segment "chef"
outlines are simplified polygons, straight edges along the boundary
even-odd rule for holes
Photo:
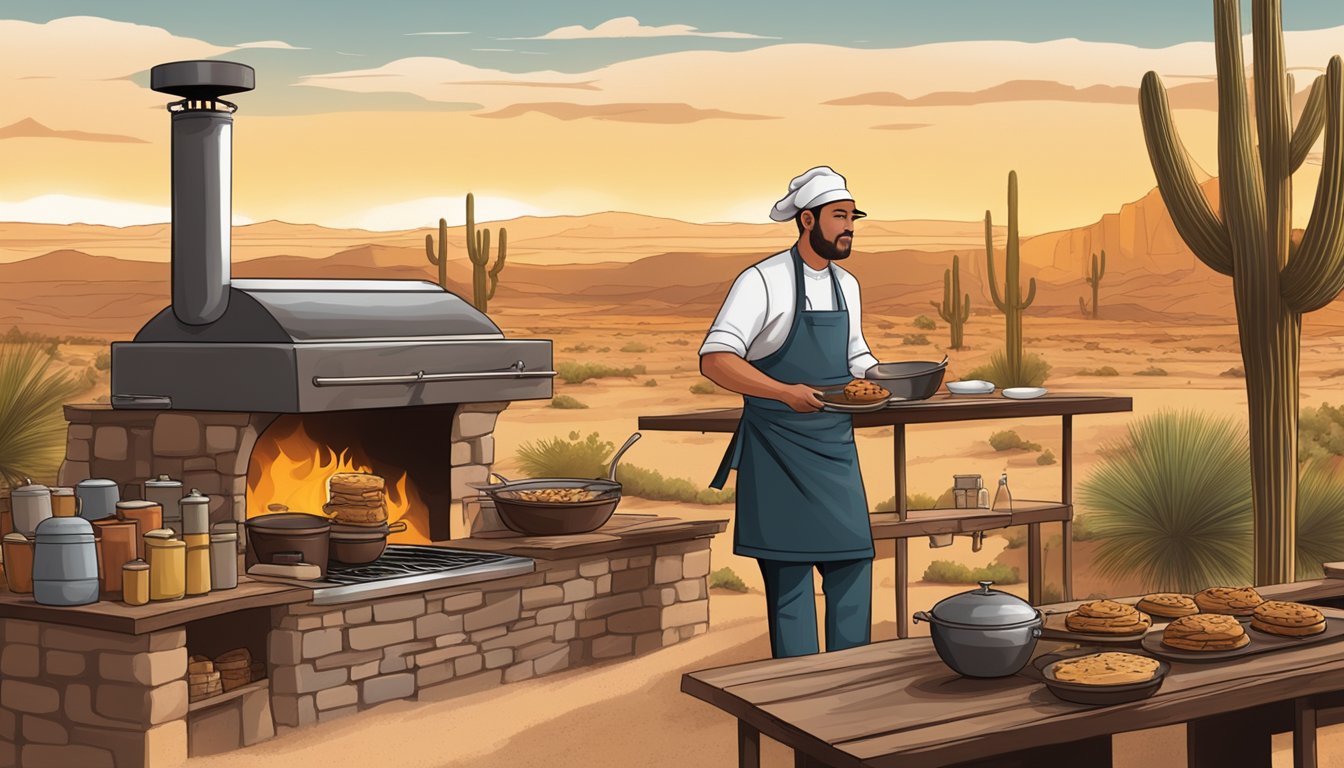
[[[772,654],[777,658],[818,653],[813,571],[819,568],[826,602],[825,638],[827,652],[868,643],[870,635],[872,538],[850,415],[823,411],[818,387],[842,386],[877,364],[862,334],[859,286],[855,278],[836,264],[851,255],[854,222],[866,214],[856,208],[843,176],[822,165],[796,176],[769,214],[773,221],[795,221],[799,237],[792,247],[750,266],[737,277],[700,350],[701,371],[711,382],[744,396],[743,416],[711,487],[723,488],[730,469],[737,469],[734,553],[757,559],[764,579]]]

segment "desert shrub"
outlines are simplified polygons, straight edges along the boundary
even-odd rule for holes
[[[932,344],[924,334],[904,334],[902,338],[902,345],[915,345],[919,346]]]
[[[688,479],[665,477],[658,471],[621,463],[617,469],[617,479],[622,485],[624,494],[657,501],[667,501],[708,505],[731,503],[735,501],[735,490],[731,488],[722,491],[705,487],[704,484],[697,484]]]
[[[1147,368],[1139,371],[1136,371],[1134,375],[1139,376],[1167,376],[1169,372],[1159,367],[1151,365]]]
[[[1006,356],[1001,349],[991,354],[990,362],[974,369],[961,377],[967,380],[976,379],[990,381],[1000,388],[1021,387],[1035,387],[1042,386],[1048,377],[1051,367],[1041,356],[1030,353],[1024,354],[1019,371],[1011,370]]]
[[[913,322],[914,327],[923,330],[936,330],[937,326],[935,322],[926,315],[921,314],[914,319]]]
[[[1012,429],[993,433],[989,438],[988,443],[998,452],[1009,450],[1021,450],[1038,451],[1042,448],[1039,444],[1025,440]]]
[[[1041,603],[1047,604],[1063,602],[1063,594],[1061,589],[1056,583],[1048,583],[1043,586],[1041,596]]]
[[[970,568],[960,563],[946,560],[933,560],[923,574],[923,581],[934,583],[959,584],[972,584],[982,581],[991,581],[997,584],[1016,584],[1021,582],[1017,569],[1000,563],[992,563],[989,567]]]
[[[558,409],[588,409],[588,405],[569,395],[562,394],[553,397],[550,407]]]
[[[646,373],[645,365],[638,365],[631,367],[619,368],[599,363],[577,363],[568,361],[559,363],[556,369],[559,376],[564,382],[571,384],[581,383],[596,378],[632,378]]]
[[[1005,539],[1006,543],[1005,549],[1015,549],[1020,548],[1026,545],[1027,537],[1027,532],[1025,528],[1020,526],[1016,526],[1004,530],[997,535]]]
[[[1095,540],[1099,537],[1091,520],[1090,516],[1074,516],[1072,528],[1072,539],[1076,542]]]
[[[1298,436],[1299,440],[1298,449],[1299,460],[1303,461],[1332,456],[1344,456],[1344,407],[1333,407],[1323,402],[1319,407],[1309,407],[1301,410],[1299,418]]]
[[[572,353],[586,353],[592,351],[593,347],[587,344],[579,344],[562,349],[563,352]]]
[[[20,485],[25,477],[53,481],[65,453],[66,427],[62,406],[85,390],[85,384],[67,373],[51,371],[51,357],[41,343],[25,342],[0,346],[0,479],[12,487]]]
[[[639,342],[630,342],[621,347],[620,351],[624,353],[639,353],[639,354],[651,352],[653,348],[652,346]]]
[[[689,346],[690,342],[683,338],[677,338],[667,342],[668,344],[676,346]]]
[[[1053,453],[1050,449],[1047,449],[1036,458],[1036,463],[1039,465],[1051,465],[1056,463],[1056,459]]]
[[[887,320],[877,321],[877,327],[881,330],[890,330],[895,328],[895,324]]]
[[[559,437],[523,443],[517,450],[516,457],[523,471],[532,477],[559,477],[598,478],[607,476],[609,462],[614,450],[614,444],[600,439],[596,431],[581,439],[580,432],[574,431],[567,438]],[[617,470],[617,480],[622,483],[625,494],[654,500],[704,504],[730,503],[735,500],[735,490],[719,491],[698,486],[690,480],[679,478],[667,478],[657,471],[621,463]]]
[[[599,353],[607,353],[611,351],[611,347],[603,347],[596,350]]]
[[[1241,366],[1237,366],[1228,369],[1218,375],[1221,377],[1240,378],[1245,378],[1245,371]]]
[[[936,507],[936,499],[928,494],[916,493],[907,495],[907,510],[918,509],[932,509]],[[892,512],[896,511],[896,498],[893,496],[880,503],[874,508],[873,512]]]
[[[657,380],[652,378],[645,381],[643,385],[645,387],[657,387],[658,385]]]
[[[106,371],[110,370],[111,364],[110,352],[101,352],[96,355],[94,366],[98,371]]]
[[[1095,369],[1080,369],[1076,374],[1080,376],[1118,376],[1119,374],[1115,368],[1110,366],[1102,366]]]
[[[729,567],[725,567],[713,571],[709,576],[709,580],[708,585],[710,589],[719,588],[744,593],[748,591],[748,588],[738,575]]]
[[[711,395],[719,392],[719,388],[712,381],[706,380],[699,380],[688,389],[691,393],[699,395]]]

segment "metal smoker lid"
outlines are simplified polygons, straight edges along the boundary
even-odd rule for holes
[[[11,497],[31,497],[42,496],[51,494],[51,489],[48,487],[39,483],[34,483],[30,478],[25,478],[25,485],[20,486],[12,489],[10,493]]]
[[[1013,627],[1037,621],[1039,617],[1037,610],[1024,600],[1012,594],[990,589],[991,581],[979,581],[980,589],[968,591],[951,596],[937,603],[930,612],[937,621],[968,627],[991,629]]]
[[[161,474],[155,479],[149,480],[144,483],[145,488],[181,488],[183,484],[181,481],[171,479],[168,474]]]

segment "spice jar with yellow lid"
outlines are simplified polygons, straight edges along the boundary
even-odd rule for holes
[[[123,601],[129,605],[138,606],[147,604],[150,600],[151,593],[150,584],[150,565],[143,560],[136,559],[128,562],[122,567],[122,579]]]

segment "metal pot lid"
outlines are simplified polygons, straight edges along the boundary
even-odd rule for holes
[[[160,507],[161,505],[157,502],[145,500],[130,500],[126,501],[120,501],[116,503],[116,508],[124,510],[131,509],[144,509],[152,507]]]
[[[1026,601],[1014,595],[989,588],[993,581],[979,581],[980,589],[960,593],[941,600],[929,611],[937,621],[965,626],[991,628],[1001,628],[1020,625],[1038,620],[1038,612]]]
[[[169,475],[161,474],[156,479],[148,480],[143,484],[145,488],[181,488],[183,482],[171,479]]]
[[[103,478],[91,478],[80,481],[77,485],[76,488],[104,488],[109,487],[116,488],[117,484],[114,480]]]
[[[209,497],[200,493],[198,489],[192,488],[190,493],[180,499],[180,505],[184,506],[192,504],[203,504],[208,505],[209,501]]]
[[[87,536],[92,539],[94,532],[93,525],[86,519],[79,517],[52,517],[44,520],[36,526],[35,535],[38,539],[46,539],[50,537],[79,536]]]
[[[302,533],[330,531],[331,521],[323,516],[304,513],[285,512],[258,516],[248,519],[245,524],[248,528],[271,532],[281,532]]]
[[[50,495],[52,489],[39,483],[34,483],[30,478],[25,478],[25,485],[11,489],[11,497],[29,497]]]

